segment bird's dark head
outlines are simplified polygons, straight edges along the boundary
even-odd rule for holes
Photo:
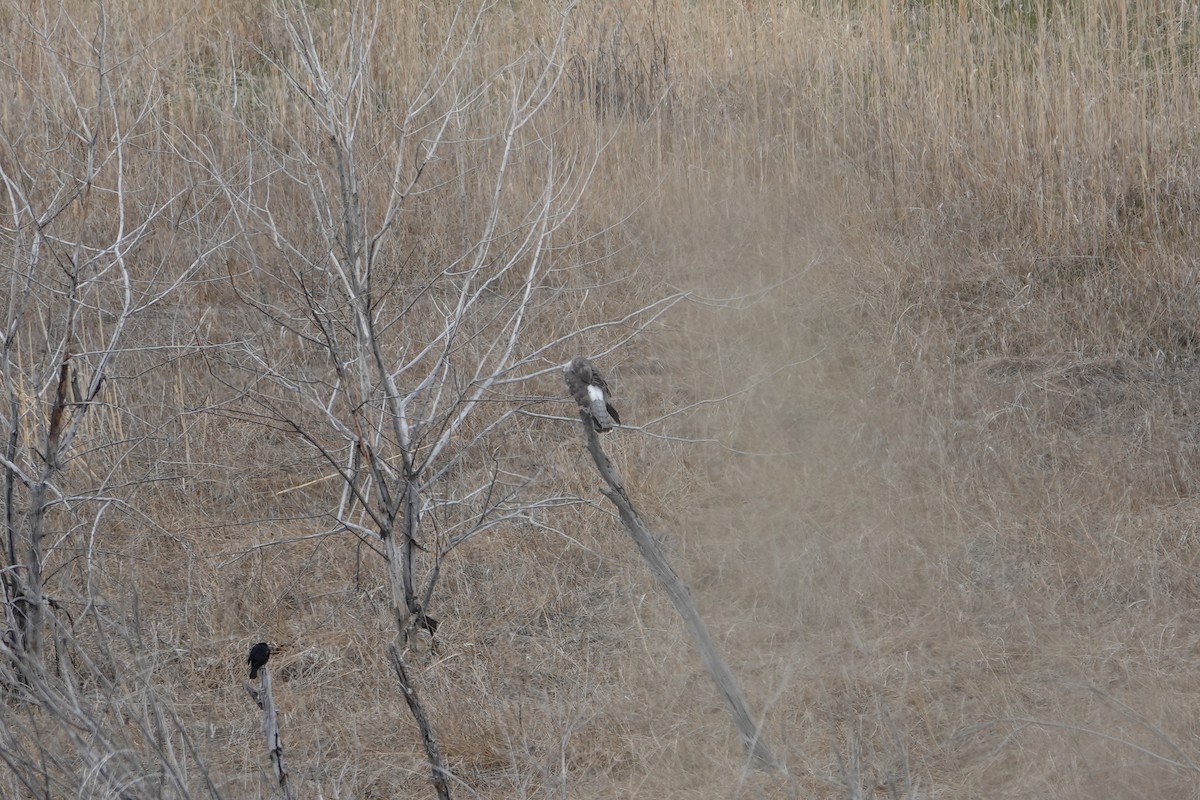
[[[565,365],[564,371],[573,373],[586,383],[591,381],[592,367],[590,361],[585,357],[581,356],[577,356]]]

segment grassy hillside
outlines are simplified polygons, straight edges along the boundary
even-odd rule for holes
[[[85,675],[74,701],[93,727],[66,724],[12,694],[0,722],[10,770],[0,778],[3,797],[114,796],[119,779],[87,765],[89,740],[117,744],[155,780],[125,786],[128,796],[273,797],[257,711],[243,692],[245,651],[267,638],[291,779],[299,797],[432,796],[425,757],[386,656],[396,628],[379,542],[335,523],[347,502],[333,466],[315,450],[344,442],[326,418],[356,414],[349,388],[322,410],[296,400],[343,383],[321,343],[353,341],[341,314],[350,305],[333,275],[344,197],[339,152],[353,156],[365,226],[382,225],[397,182],[413,186],[380,248],[376,275],[385,359],[403,362],[440,335],[473,263],[487,279],[455,341],[445,396],[465,397],[508,332],[513,301],[538,274],[515,345],[529,379],[490,392],[444,451],[463,455],[431,488],[428,530],[440,543],[473,523],[484,484],[538,507],[471,538],[447,557],[429,610],[441,620],[439,651],[411,650],[411,667],[461,796],[1182,797],[1196,785],[1198,598],[1200,307],[1196,284],[1200,206],[1200,12],[1186,4],[627,2],[577,5],[563,26],[559,7],[508,2],[456,15],[440,4],[308,5],[309,49],[346,103],[328,106],[286,23],[300,9],[255,3],[0,6],[0,169],[9,183],[4,202],[5,433],[31,471],[44,468],[59,364],[70,351],[86,384],[116,332],[121,341],[53,487],[47,517],[46,593],[75,640],[66,668]],[[556,366],[575,353],[610,351],[601,360],[628,428],[605,439],[630,489],[686,579],[795,783],[753,770],[682,628],[600,495]],[[506,140],[516,98],[538,96],[545,104]],[[5,513],[23,531],[33,504],[18,490]],[[659,318],[638,309],[686,293]],[[160,783],[163,759],[187,767]]]

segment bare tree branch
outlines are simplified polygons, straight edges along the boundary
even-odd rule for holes
[[[777,769],[784,769],[763,737],[761,729],[750,713],[740,686],[709,633],[686,585],[671,566],[655,537],[647,527],[634,507],[611,461],[601,447],[599,437],[587,412],[580,410],[580,417],[588,450],[592,456],[598,472],[607,485],[602,491],[618,510],[621,520],[656,578],[682,618],[732,717],[747,753],[761,766]]]

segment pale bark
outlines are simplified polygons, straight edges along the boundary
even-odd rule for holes
[[[621,520],[656,579],[682,618],[697,649],[728,709],[747,753],[762,767],[782,768],[750,712],[741,688],[709,632],[687,586],[672,567],[654,535],[648,528],[634,507],[615,467],[601,446],[599,437],[587,412],[580,410],[580,416],[588,449],[600,475],[608,487],[600,489],[616,507]]]

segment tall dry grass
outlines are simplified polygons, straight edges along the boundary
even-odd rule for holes
[[[608,362],[624,418],[638,425],[707,398],[727,398],[652,425],[650,433],[719,443],[685,443],[622,431],[610,441],[632,490],[657,522],[804,794],[825,797],[1179,797],[1194,791],[1196,610],[1197,303],[1198,13],[1191,4],[612,2],[578,6],[558,104],[544,118],[544,137],[566,150],[608,143],[560,260],[565,282],[597,287],[579,316],[545,325],[582,325],[681,287],[704,297]],[[239,685],[246,646],[265,637],[281,647],[272,661],[292,777],[307,795],[368,797],[429,791],[415,734],[386,667],[386,579],[376,557],[351,539],[310,539],[335,496],[310,453],[287,436],[209,412],[229,399],[204,348],[270,333],[229,287],[248,253],[233,247],[213,254],[191,284],[135,328],[104,408],[91,419],[72,481],[114,474],[128,504],[105,518],[96,569],[84,575],[65,553],[52,590],[67,595],[85,581],[144,643],[126,659],[181,720],[225,796],[270,796],[256,718]],[[474,791],[487,796],[782,796],[779,780],[750,771],[679,627],[612,521],[596,506],[578,506],[553,517],[554,530],[513,528],[477,542],[450,562],[435,605],[446,640],[418,676],[451,768]],[[6,94],[0,108],[5,163],[41,163],[45,175],[79,166],[70,115],[98,89],[84,57],[55,74],[47,54],[86,51],[99,7],[107,10],[113,103],[101,126],[145,125],[145,146],[129,151],[140,203],[191,190],[197,198],[138,251],[147,274],[202,252],[227,221],[179,150],[198,141],[224,165],[249,164],[266,149],[313,136],[301,106],[276,67],[293,58],[275,12],[263,4],[227,3],[3,6],[0,15]],[[404,3],[381,17],[370,144],[386,149],[388,112],[412,91],[452,22],[444,6]],[[459,252],[480,188],[466,178],[466,192],[417,206],[396,246],[406,265],[437,264]],[[470,78],[490,75],[548,34],[559,10],[539,4],[496,4],[470,48]],[[536,420],[520,434],[551,488],[598,500],[573,429]],[[314,4],[333,54],[349,18],[342,6]],[[72,229],[104,231],[114,210],[101,195]],[[503,111],[500,87],[472,107],[477,131]],[[488,153],[483,140],[434,177],[451,181]],[[285,222],[300,240],[313,221],[299,214]],[[23,365],[47,358],[28,337]],[[1,793],[23,796],[12,774]]]

